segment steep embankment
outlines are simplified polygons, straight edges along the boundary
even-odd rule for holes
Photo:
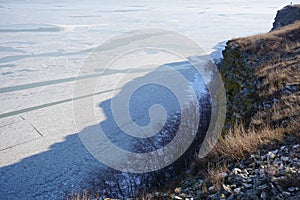
[[[293,24],[266,34],[262,34],[244,38],[234,39],[228,42],[226,48],[223,53],[224,55],[224,60],[220,68],[221,73],[224,81],[228,100],[227,127],[236,122],[242,121],[247,125],[272,125],[285,126],[289,122],[293,120],[299,119],[299,108],[300,110],[299,99],[300,77],[299,73],[300,67],[300,21]]]
[[[163,199],[183,199],[187,198],[202,199],[300,199],[300,186],[300,127],[299,123],[300,119],[300,22],[294,22],[297,18],[299,10],[299,5],[285,7],[279,11],[275,20],[273,30],[269,33],[229,40],[223,54],[224,58],[220,66],[220,71],[224,80],[227,96],[227,116],[224,133],[217,144],[207,157],[200,159],[193,164],[193,173],[187,174],[180,183],[171,186],[169,192],[157,193],[149,197]]]
[[[286,6],[282,9],[278,11],[276,16],[275,21],[274,21],[272,30],[278,29],[285,26],[293,23],[298,20],[300,20],[300,4],[296,4],[294,5],[290,5]]]

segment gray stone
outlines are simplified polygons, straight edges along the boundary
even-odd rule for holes
[[[178,197],[180,196],[175,196],[174,199],[181,200],[184,198]]]
[[[208,188],[209,192],[212,192],[216,189],[214,188],[216,187],[212,186]]]
[[[232,173],[236,175],[241,173],[242,171],[242,170],[238,168],[234,168],[232,171]]]
[[[281,193],[285,196],[290,196],[291,194],[292,193],[288,192],[285,191]]]
[[[235,194],[239,194],[241,192],[241,188],[237,187],[239,188],[236,188],[233,190]]]
[[[289,160],[289,157],[282,157],[281,160],[285,161],[285,162]]]
[[[289,192],[293,192],[297,189],[294,187],[289,187],[288,190]]]
[[[276,155],[272,152],[268,152],[267,155],[267,157],[272,159],[276,157]]]
[[[229,200],[234,200],[234,194],[232,194],[226,199]]]
[[[265,199],[263,200],[267,199],[268,196],[266,192],[264,191],[262,191],[260,195],[261,199]]]
[[[246,188],[251,188],[252,186],[252,184],[243,183],[243,186]]]
[[[278,29],[279,29],[284,26],[294,23],[296,20],[300,20],[300,5],[298,4],[294,5],[290,5],[286,6],[277,12],[273,26],[272,31]]]
[[[285,146],[283,146],[279,149],[282,150],[283,150],[287,147]]]
[[[242,169],[242,174],[248,175],[249,174],[247,170],[245,168],[243,171]]]

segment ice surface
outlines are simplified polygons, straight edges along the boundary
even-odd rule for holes
[[[0,199],[60,199],[64,191],[73,191],[79,188],[85,178],[101,165],[85,150],[76,133],[82,130],[77,130],[73,119],[72,100],[74,81],[79,71],[92,49],[111,37],[130,30],[155,27],[172,30],[185,35],[195,41],[214,59],[218,59],[225,41],[231,38],[245,36],[269,31],[277,10],[291,1],[261,1],[257,0],[245,1],[236,0],[188,1],[181,0],[172,2],[168,1],[128,0],[122,1],[112,0],[75,2],[71,1],[32,1],[22,0],[20,1],[0,1],[0,97],[1,101],[0,118]],[[97,104],[105,101],[114,95],[110,91],[95,97],[97,103],[95,111],[99,120],[105,120],[105,116]],[[124,71],[110,70],[104,79],[108,85],[113,85],[116,77],[125,75]],[[92,75],[100,72],[96,70]]]

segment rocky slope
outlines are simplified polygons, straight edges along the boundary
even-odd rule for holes
[[[289,120],[295,119],[299,119],[299,98],[300,78],[299,74],[300,70],[299,66],[300,54],[300,22],[297,22],[266,34],[262,34],[249,37],[230,40],[227,44],[226,48],[223,53],[224,59],[220,67],[220,71],[223,77],[228,99],[227,127],[237,122],[242,122],[248,125],[263,125],[267,124],[285,126]]]
[[[278,11],[276,16],[275,21],[273,24],[273,26],[272,30],[275,30],[285,26],[293,23],[298,20],[300,20],[300,4],[297,4],[293,5],[289,5]]]
[[[286,199],[295,200],[300,198],[300,190],[299,186],[300,180],[300,152],[299,139],[295,143],[291,137],[292,140],[283,145],[257,154],[253,154],[248,158],[239,162],[231,163],[229,164],[226,172],[221,172],[216,176],[220,176],[223,180],[220,188],[216,188],[216,185],[209,186],[204,176],[195,176],[189,175],[181,182],[177,186],[172,188],[171,192],[157,192],[148,196],[149,199],[184,199],[188,200],[197,199],[211,199],[215,200],[220,199],[225,199],[229,200],[238,199]]]
[[[219,68],[223,78],[227,94],[227,116],[226,127],[229,131],[236,123],[243,127],[246,133],[239,133],[240,129],[236,129],[230,132],[229,136],[224,136],[214,150],[202,162],[200,159],[197,169],[187,174],[180,182],[170,187],[168,192],[157,192],[150,195],[149,199],[300,199],[300,150],[299,146],[300,138],[300,22],[293,23],[298,16],[299,6],[288,6],[277,13],[272,32],[243,38],[239,38],[228,41],[226,48],[223,52],[224,58]],[[263,136],[261,137],[248,135],[254,132]],[[235,150],[236,152],[226,151],[226,148]],[[236,145],[234,148],[228,147]]]

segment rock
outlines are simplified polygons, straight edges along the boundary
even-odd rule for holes
[[[297,149],[299,146],[299,144],[295,145],[294,144],[292,148],[294,149]]]
[[[244,179],[243,175],[242,177],[241,174],[240,174],[236,176],[234,176],[234,180],[239,183]]]
[[[277,148],[276,150],[272,151],[273,154],[277,154],[278,152]]]
[[[236,188],[233,190],[235,194],[239,194],[241,190],[241,188],[237,187],[239,188]]]
[[[176,191],[174,192],[178,194],[181,193],[182,189],[181,187],[177,187],[177,189],[176,187],[174,191]]]
[[[233,193],[232,189],[230,187],[223,184],[222,186],[225,191],[225,192],[229,193]]]
[[[178,197],[180,196],[175,196],[174,199],[181,200],[184,198]]]
[[[277,156],[272,152],[268,152],[266,156],[269,158],[273,159]]]
[[[283,150],[287,147],[285,146],[283,146],[279,149],[282,150]]]
[[[232,171],[232,173],[236,175],[241,173],[242,171],[242,170],[238,168],[234,168]]]
[[[283,192],[281,193],[285,196],[290,196],[292,194],[289,192]]]
[[[187,196],[188,195],[184,193],[180,193],[179,196],[183,198],[186,198]]]
[[[286,6],[277,12],[277,14],[274,21],[272,31],[278,29],[279,29],[284,26],[294,23],[296,20],[300,20],[300,5],[298,4],[294,4],[296,5],[290,5]]]
[[[247,170],[245,168],[243,171],[242,169],[242,174],[247,175],[249,174]]]
[[[155,192],[155,196],[160,196],[161,193],[159,192]]]
[[[252,186],[252,184],[243,183],[243,186],[246,188],[251,188]]]
[[[289,157],[282,157],[281,160],[285,161],[285,162],[289,160]]]
[[[214,192],[215,188],[216,187],[212,186],[208,188],[209,193],[210,192]]]
[[[219,200],[220,198],[218,193],[216,193],[211,195],[210,194],[209,199],[215,200]]]
[[[264,191],[262,191],[260,195],[261,199],[267,199],[268,196],[266,192]]]
[[[289,187],[288,190],[289,192],[293,192],[297,189],[294,187]]]
[[[232,194],[226,199],[229,200],[234,200],[234,194]]]

